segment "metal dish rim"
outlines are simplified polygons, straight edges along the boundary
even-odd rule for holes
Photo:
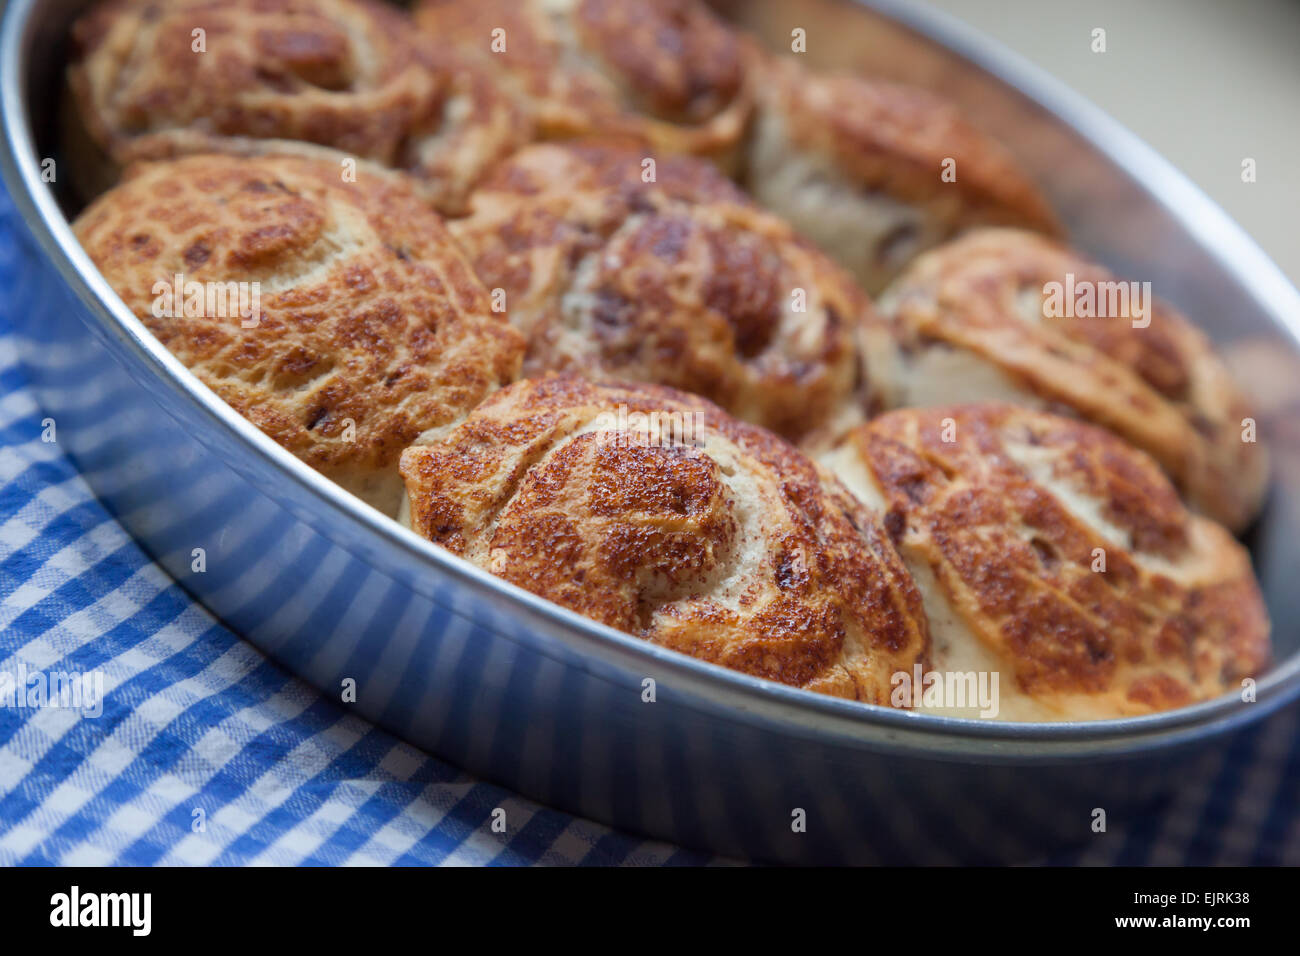
[[[676,686],[743,722],[761,719],[777,731],[926,756],[1018,762],[1069,757],[1103,757],[1183,743],[1255,721],[1300,696],[1300,651],[1277,663],[1258,682],[1258,701],[1244,706],[1237,693],[1159,714],[1110,720],[1022,723],[943,717],[831,698],[739,673],[662,648],[587,619],[499,579],[434,546],[347,494],[269,439],[207,389],[157,341],[117,297],[82,250],[39,171],[40,164],[30,127],[25,84],[25,41],[38,0],[10,0],[0,23],[0,110],[3,126],[0,169],[14,204],[40,249],[87,311],[81,317],[106,347],[173,417],[184,414],[200,418],[217,431],[195,435],[209,449],[214,441],[245,456],[231,465],[247,479],[247,471],[266,471],[287,482],[262,492],[350,552],[388,558],[384,570],[434,602],[439,597],[420,588],[419,568],[429,562],[479,597],[505,603],[571,652],[617,667],[630,679],[648,673],[670,675]],[[1266,255],[1228,216],[1160,156],[1086,100],[976,32],[941,13],[885,0],[872,0],[865,5],[913,29],[1014,88],[1083,137],[1172,211],[1184,225],[1203,235],[1213,228],[1215,254],[1232,271],[1266,281],[1266,301],[1292,301],[1291,316],[1300,316],[1300,296]],[[1269,306],[1268,311],[1300,351],[1300,318],[1289,319],[1287,309]],[[542,643],[536,649],[555,658],[555,650]],[[1101,132],[1118,145],[1102,145]]]

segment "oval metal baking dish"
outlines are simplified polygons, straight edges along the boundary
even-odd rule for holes
[[[1300,560],[1300,434],[1260,422],[1276,456],[1273,496],[1250,541],[1273,621],[1277,665],[1258,683],[1255,703],[1234,696],[1155,716],[1089,723],[1011,724],[894,711],[813,695],[712,666],[602,627],[494,578],[411,534],[341,491],[281,449],[204,388],[124,307],[74,240],[41,161],[57,157],[56,114],[68,24],[85,2],[11,0],[0,28],[1,166],[26,230],[27,269],[11,303],[25,368],[44,408],[91,486],[167,570],[228,625],[330,695],[354,678],[359,712],[461,767],[553,806],[688,846],[765,860],[842,862],[1026,860],[1061,842],[1087,839],[1094,808],[1103,807],[1115,827],[1227,740],[1227,733],[1275,710],[1300,694],[1300,594],[1291,581]],[[817,0],[799,7],[800,24],[817,29],[825,62],[853,63],[941,89],[1010,147],[1051,194],[1077,245],[1122,274],[1140,276],[1209,331],[1230,357],[1270,354],[1300,369],[1300,295],[1250,239],[1179,173],[1098,110],[954,22],[910,7]],[[789,42],[779,2],[728,5],[773,43]],[[193,549],[205,549],[206,571],[192,571]],[[805,811],[807,832],[793,832],[792,813]],[[655,701],[642,700],[645,679],[655,680]]]

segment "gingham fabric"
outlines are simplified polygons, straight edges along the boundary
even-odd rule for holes
[[[42,412],[23,382],[7,313],[0,314],[0,673],[102,672],[105,692],[102,715],[88,718],[71,709],[0,706],[0,864],[697,864],[715,861],[691,852],[628,837],[542,807],[471,778],[345,712],[230,633],[153,564],[97,500],[57,444],[42,441]],[[1169,806],[1125,831],[1113,831],[1037,863],[1300,863],[1300,719],[1294,710],[1238,737],[1229,756],[1205,778],[1181,781]],[[16,263],[11,208],[0,192],[0,302]],[[506,810],[507,833],[491,832],[496,807]]]

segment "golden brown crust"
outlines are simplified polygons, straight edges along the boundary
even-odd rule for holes
[[[881,704],[889,702],[891,674],[925,662],[929,640],[916,591],[873,514],[826,473],[771,433],[736,421],[702,399],[662,387],[588,383],[572,376],[521,381],[488,399],[462,424],[430,445],[411,447],[401,457],[414,531],[527,590],[616,628],[718,664],[809,690]],[[652,414],[664,434],[682,439],[656,441],[648,437]]]
[[[869,473],[888,510],[885,522],[910,567],[929,566],[945,600],[968,630],[963,634],[934,632],[937,666],[943,669],[946,642],[979,641],[1015,679],[1018,690],[1057,711],[1060,718],[1125,715],[1178,707],[1239,688],[1240,678],[1256,676],[1269,662],[1268,619],[1245,551],[1222,527],[1187,512],[1155,463],[1105,431],[1075,421],[1011,405],[990,404],[893,411],[854,431],[845,441]],[[939,616],[927,594],[932,628]]]
[[[544,139],[565,139],[596,134],[633,136],[663,150],[708,157],[729,168],[751,111],[742,41],[698,0],[423,0],[416,8],[416,21],[429,39],[477,58],[497,83],[528,111]]]
[[[399,10],[373,0],[173,0],[164,4],[142,0],[109,0],[93,8],[73,25],[74,56],[68,79],[91,139],[117,164],[222,149],[225,137],[298,140],[337,148],[355,156],[410,169],[428,181],[430,198],[444,213],[459,213],[468,190],[486,168],[530,137],[524,116],[467,63],[418,41],[411,20]]]
[[[974,225],[1010,225],[1056,234],[1060,227],[1041,192],[1000,144],[968,123],[953,104],[918,88],[845,74],[819,74],[804,69],[791,58],[759,54],[752,68],[760,73],[756,127],[747,153],[746,185],[762,203],[773,208],[849,268],[868,291],[875,293],[912,256]],[[951,161],[952,180],[944,180],[945,163]]]
[[[523,348],[515,331],[490,311],[489,299],[436,215],[421,205],[405,178],[374,166],[362,166],[355,183],[343,183],[337,162],[282,156],[200,155],[131,167],[122,183],[90,206],[74,224],[75,233],[106,279],[160,341],[230,405],[291,452],[387,512],[395,513],[400,487],[394,468],[398,455],[421,431],[462,417],[487,394],[516,376]],[[197,314],[182,315],[173,295],[170,311],[166,298],[178,276],[221,295]],[[253,305],[255,288],[260,312],[248,319],[232,313],[225,283],[245,283],[245,304]]]
[[[871,402],[870,388],[860,381],[859,336],[864,323],[881,323],[851,279],[779,220],[754,206],[709,164],[684,156],[657,159],[654,183],[642,182],[644,151],[605,141],[528,146],[495,170],[473,198],[471,215],[451,227],[487,287],[504,290],[506,310],[529,342],[524,374],[571,370],[589,377],[654,382],[701,394],[740,417],[798,439],[828,425],[860,391]]]
[[[1130,307],[1107,317],[1044,315],[1065,310],[1063,297],[1069,281],[1076,290],[1097,290],[1116,280],[1108,271],[1042,236],[1012,230],[979,230],[919,258],[890,290],[881,305],[893,320],[906,352],[945,346],[977,356],[1000,370],[1020,388],[1057,410],[1065,410],[1109,429],[1156,458],[1194,506],[1234,530],[1244,527],[1258,511],[1267,483],[1267,454],[1260,443],[1243,441],[1243,419],[1252,413],[1205,336],[1166,303],[1152,302],[1149,317]],[[1045,308],[1049,282],[1061,284],[1062,308]]]

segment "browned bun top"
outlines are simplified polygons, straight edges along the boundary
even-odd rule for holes
[[[1248,523],[1260,506],[1267,482],[1267,455],[1261,443],[1243,440],[1243,420],[1251,415],[1245,399],[1204,335],[1175,310],[1157,299],[1139,309],[1139,299],[1112,285],[1117,277],[1061,245],[1036,235],[1012,230],[979,230],[919,258],[891,288],[881,305],[894,321],[905,350],[915,355],[937,347],[965,353],[994,368],[1029,399],[1077,415],[1109,429],[1156,458],[1195,507],[1237,531]],[[964,401],[978,396],[962,394],[959,379],[941,372],[947,384],[937,390],[934,382],[912,382],[912,392],[939,392],[946,401]],[[1091,290],[1094,305],[1089,307],[1083,293]]]
[[[461,425],[403,453],[400,470],[407,483],[411,525],[417,533],[525,589],[615,628],[715,663],[805,689],[881,704],[889,702],[891,674],[925,661],[929,641],[917,593],[874,515],[830,476],[779,438],[733,419],[704,400],[655,385],[591,384],[575,377],[557,376],[517,383],[491,397]]]
[[[1053,233],[1060,229],[1043,195],[1002,145],[969,123],[953,104],[923,89],[841,73],[814,73],[788,57],[761,55],[752,69],[761,73],[755,85],[759,103],[755,128],[747,152],[746,185],[762,203],[785,217],[848,268],[870,293],[878,292],[911,257],[973,225],[1011,225]]]
[[[827,459],[865,500],[879,500],[894,540],[922,588],[940,670],[978,660],[1002,672],[1003,695],[1021,693],[1047,709],[1036,718],[1110,717],[1178,707],[1240,688],[1239,680],[1257,675],[1269,661],[1268,619],[1246,552],[1221,526],[1188,512],[1154,461],[1103,430],[1069,419],[1004,403],[893,411],[852,432],[843,447]]]
[[[299,139],[331,146],[374,160],[389,161],[405,137],[418,113],[428,108],[434,89],[433,77],[422,69],[408,36],[410,27],[399,11],[372,0],[171,0],[165,4],[146,0],[109,0],[94,7],[73,26],[75,57],[72,75],[85,117],[114,154],[132,160],[148,140],[191,127],[217,135]],[[201,51],[193,32],[203,30]]]
[[[338,162],[291,156],[234,157],[222,154],[135,165],[120,184],[91,205],[74,224],[75,233],[107,281],[161,342],[227,403],[288,450],[378,507],[395,514],[401,490],[394,468],[399,452],[423,430],[455,420],[518,371],[522,348],[517,333],[491,311],[487,296],[436,215],[422,205],[404,178],[368,164],[359,169],[356,182],[342,182]],[[233,314],[241,290],[248,315]],[[178,276],[184,296],[173,295]]]
[[[416,21],[431,40],[479,58],[497,82],[528,110],[543,138],[558,139],[600,134],[635,135],[662,149],[710,157],[728,165],[740,141],[751,108],[741,39],[699,0],[423,0],[416,6]]]
[[[225,137],[299,140],[333,147],[359,157],[410,168],[430,181],[431,198],[446,212],[457,213],[469,188],[483,169],[529,138],[529,128],[521,113],[463,61],[419,42],[409,17],[393,6],[370,0],[109,0],[96,6],[74,24],[70,85],[91,137],[117,164],[220,149]]]
[[[797,439],[826,426],[871,389],[860,382],[859,347],[865,325],[882,325],[852,280],[780,220],[758,209],[709,164],[686,156],[654,159],[654,182],[642,181],[651,159],[642,150],[619,144],[586,142],[529,146],[495,170],[473,197],[471,214],[451,227],[487,288],[504,290],[506,311],[528,341],[525,374],[572,370],[590,377],[655,382],[703,395],[739,417]]]

